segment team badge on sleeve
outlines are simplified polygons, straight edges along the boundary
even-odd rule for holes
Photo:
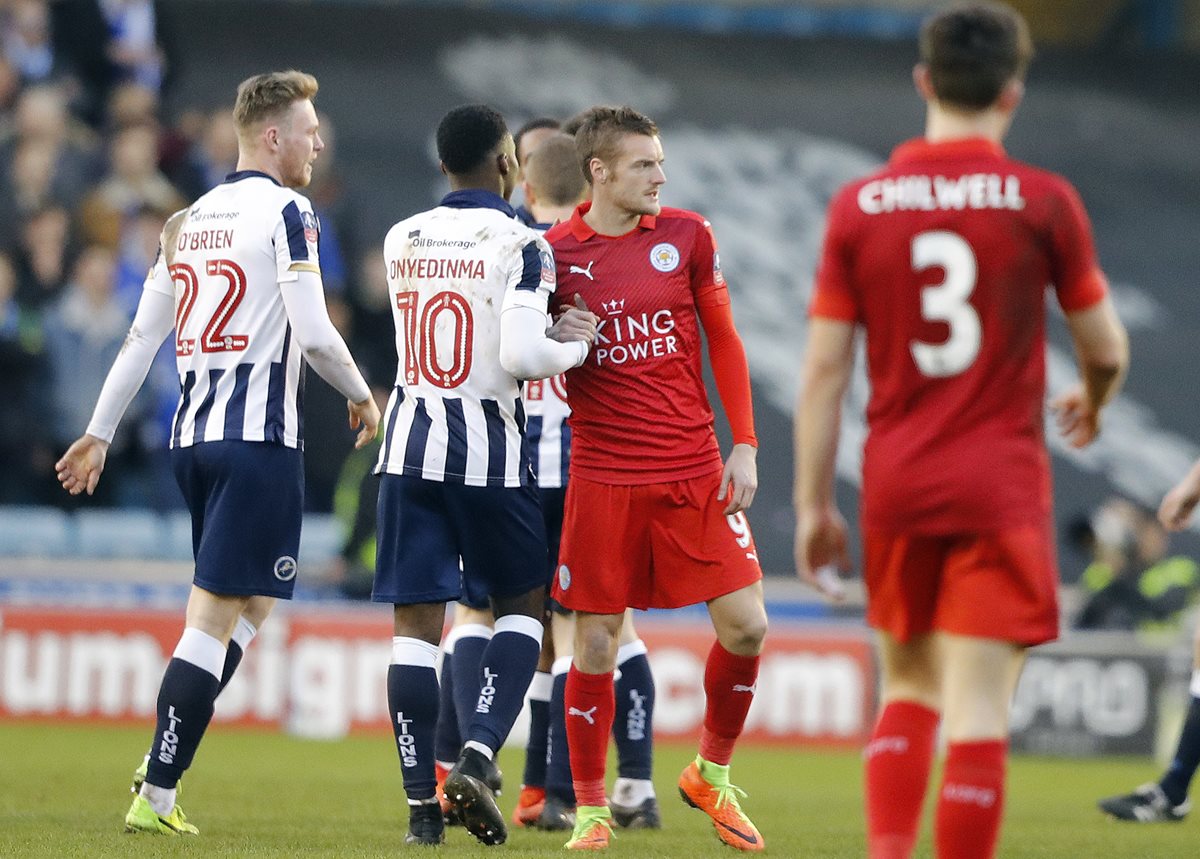
[[[667,273],[673,271],[678,267],[680,260],[680,253],[672,243],[664,242],[654,246],[650,253],[650,261],[653,267],[660,272]]]
[[[719,253],[714,253],[713,260],[713,282],[718,285],[725,283],[720,264]]]
[[[317,243],[319,235],[318,223],[315,215],[311,212],[304,210],[301,214],[301,220],[306,241],[313,244]]]
[[[546,283],[552,285],[556,283],[556,278],[555,265],[553,259],[549,253],[545,251],[540,251],[541,275],[541,280]]]

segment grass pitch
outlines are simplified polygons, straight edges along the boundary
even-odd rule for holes
[[[203,833],[198,839],[123,835],[122,820],[129,803],[128,778],[149,740],[151,727],[123,728],[0,724],[0,857],[393,857],[406,851],[413,855],[535,857],[563,856],[564,835],[512,829],[506,845],[486,849],[460,829],[449,831],[447,845],[432,852],[403,845],[407,818],[396,757],[390,737],[382,735],[325,743],[217,726],[210,732],[185,783],[183,805]],[[1017,757],[1012,763],[1001,857],[1059,858],[1200,857],[1200,820],[1145,826],[1111,823],[1094,811],[1096,797],[1126,790],[1156,775],[1153,764],[1140,760],[1073,761]],[[750,793],[743,805],[765,835],[768,855],[785,857],[864,857],[859,755],[748,746],[737,751],[733,779]],[[618,832],[609,855],[631,857],[731,857],[736,854],[720,845],[704,815],[680,803],[673,780],[695,752],[691,747],[664,744],[657,749],[655,769],[665,828],[661,832]],[[501,806],[510,811],[520,782],[522,753],[505,749],[500,756],[507,788]],[[928,820],[917,856],[930,857]]]

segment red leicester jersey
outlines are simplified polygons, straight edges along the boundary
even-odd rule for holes
[[[1065,179],[1009,159],[1000,145],[979,138],[935,143],[915,139],[898,147],[884,170],[843,188],[833,200],[810,315],[864,325],[871,390],[863,471],[863,518],[867,528],[935,534],[993,530],[1044,521],[1051,511],[1049,462],[1043,439],[1046,287],[1051,284],[1064,311],[1087,309],[1106,296],[1107,286],[1096,259],[1090,224],[1077,193]]]
[[[683,480],[722,469],[722,460],[713,429],[713,414],[702,378],[700,329],[696,307],[730,303],[711,229],[704,217],[689,211],[664,207],[658,216],[642,216],[634,230],[616,238],[598,234],[582,219],[591,203],[583,203],[570,218],[545,234],[554,251],[559,285],[555,297],[561,306],[572,306],[577,293],[601,319],[596,341],[584,365],[567,372],[566,381],[571,408],[572,452],[569,473],[599,482],[629,485]]]

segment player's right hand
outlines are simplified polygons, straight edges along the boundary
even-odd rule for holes
[[[380,410],[373,396],[369,396],[364,401],[357,403],[347,400],[350,428],[359,430],[355,443],[355,449],[361,449],[370,443],[376,436],[381,416]]]
[[[546,333],[548,338],[561,342],[583,341],[590,346],[594,342],[600,319],[589,310],[583,298],[577,293],[575,297],[575,306],[563,310]]]
[[[1200,475],[1194,467],[1191,472],[1164,497],[1158,512],[1159,521],[1168,531],[1179,531],[1186,527],[1196,506],[1200,501]]]
[[[800,579],[834,602],[842,602],[846,596],[835,571],[848,572],[850,568],[847,527],[844,519],[834,507],[797,512],[794,549],[796,569]]]
[[[1050,407],[1056,414],[1059,433],[1072,447],[1079,448],[1087,447],[1098,435],[1100,430],[1100,418],[1099,409],[1092,404],[1081,383],[1051,401]]]
[[[58,480],[71,495],[78,495],[85,491],[89,496],[93,494],[105,465],[109,443],[93,436],[85,434],[74,442],[55,465]]]

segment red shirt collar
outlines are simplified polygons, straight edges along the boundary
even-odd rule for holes
[[[577,207],[568,223],[572,234],[579,242],[584,242],[593,237],[598,235],[584,219],[584,214],[589,211],[592,205],[591,201],[585,201]],[[651,215],[642,215],[634,229],[648,229],[652,230],[656,228],[656,217]],[[606,236],[603,238],[620,238]]]
[[[932,143],[924,138],[912,139],[901,144],[893,150],[889,163],[896,164],[920,160],[957,160],[987,158],[1006,158],[1005,150],[999,143],[982,137],[972,137]]]

